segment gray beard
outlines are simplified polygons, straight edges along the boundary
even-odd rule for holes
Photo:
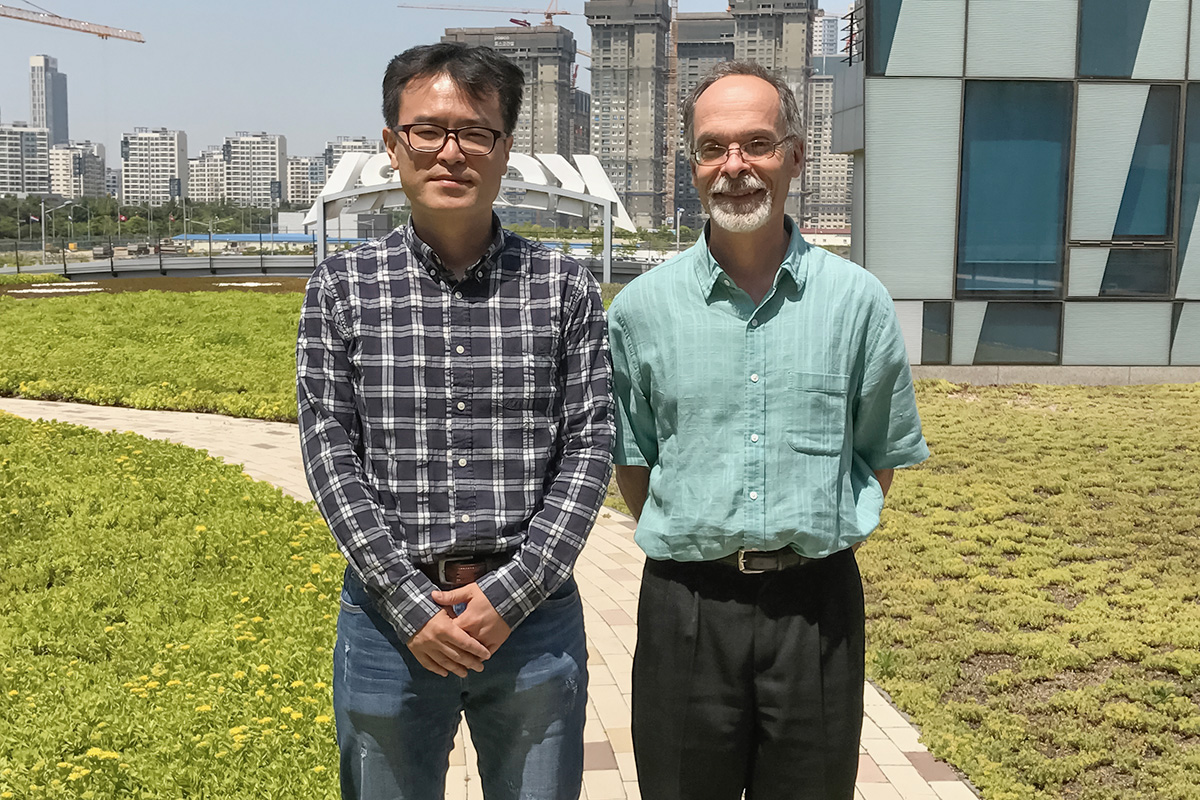
[[[732,233],[748,233],[762,228],[770,218],[773,199],[769,193],[764,194],[761,199],[745,210],[734,211],[735,203],[731,201],[717,200],[714,195],[734,189],[766,189],[765,184],[751,175],[736,181],[723,176],[714,182],[709,192],[709,213],[712,223],[719,228]]]

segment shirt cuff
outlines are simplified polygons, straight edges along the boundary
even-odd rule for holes
[[[528,576],[515,559],[484,576],[476,583],[494,608],[511,630],[516,628],[541,602],[547,595],[532,577]]]
[[[431,594],[436,588],[424,573],[415,570],[413,576],[394,587],[390,593],[383,597],[379,605],[380,612],[397,631],[405,643],[411,638],[442,609],[431,599]]]

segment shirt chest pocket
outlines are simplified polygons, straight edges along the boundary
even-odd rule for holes
[[[787,444],[795,451],[806,454],[832,456],[841,454],[845,439],[849,377],[837,374],[793,371],[788,375],[786,422],[784,427]]]

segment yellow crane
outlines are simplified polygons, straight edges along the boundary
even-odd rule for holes
[[[82,21],[60,16],[47,11],[32,11],[4,5],[0,5],[0,17],[15,19],[34,23],[54,26],[80,32],[92,34],[104,39],[115,38],[141,43],[145,42],[144,37],[137,32]]]

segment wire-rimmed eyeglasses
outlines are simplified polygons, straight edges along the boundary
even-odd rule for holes
[[[771,157],[777,153],[782,145],[790,141],[791,136],[787,136],[777,141],[772,141],[757,138],[745,143],[732,143],[728,145],[723,145],[713,141],[704,142],[692,151],[692,158],[699,166],[717,166],[726,162],[732,149],[736,148],[742,160],[748,162],[760,161]]]
[[[429,153],[438,152],[444,147],[449,137],[453,136],[460,150],[467,155],[481,156],[491,154],[497,141],[507,135],[500,131],[480,126],[471,126],[459,128],[448,128],[431,123],[412,123],[398,126],[392,130],[398,133],[403,133],[409,148],[417,152]]]

